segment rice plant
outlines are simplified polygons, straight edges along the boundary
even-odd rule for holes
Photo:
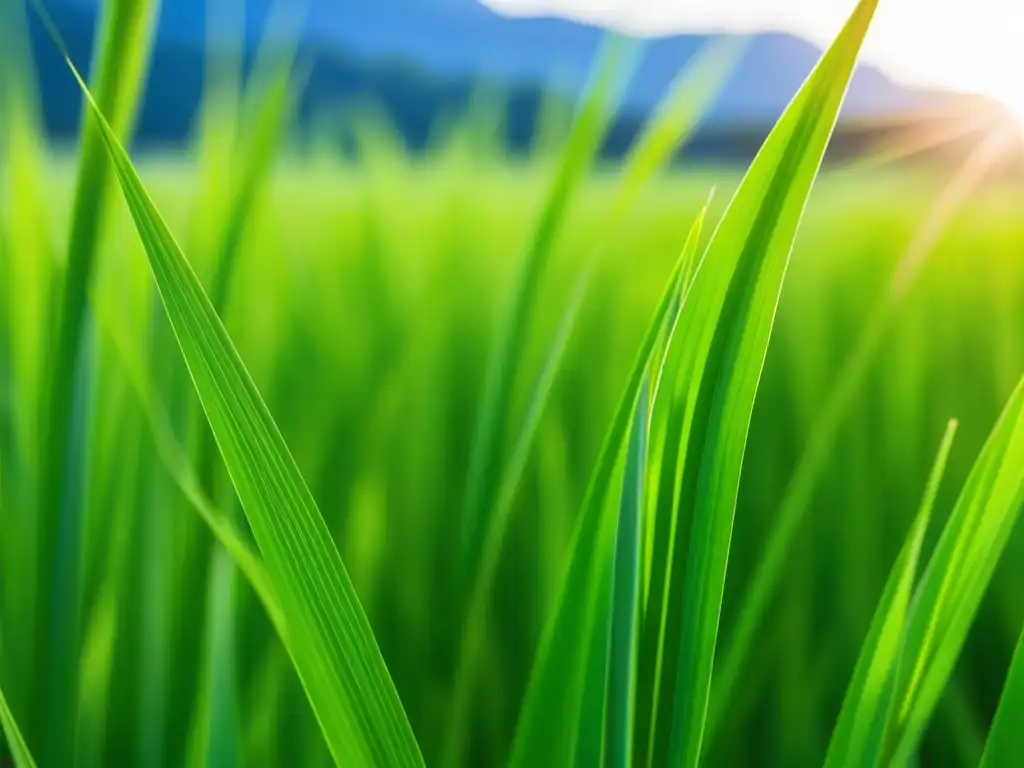
[[[670,165],[740,51],[730,39],[700,54],[616,169],[598,161],[636,51],[631,41],[611,39],[586,97],[566,122],[553,101],[532,155],[513,160],[486,138],[495,119],[484,98],[424,156],[412,155],[372,109],[351,116],[357,154],[289,141],[304,82],[293,17],[281,3],[278,38],[247,68],[239,55],[214,60],[191,148],[160,156],[129,152],[159,5],[152,0],[107,0],[92,62],[75,61],[42,0],[3,3],[0,47],[0,761],[25,766],[443,765],[590,766],[1013,764],[1024,757],[1016,725],[1024,695],[1018,516],[1024,501],[1024,280],[1020,188],[981,179],[1006,137],[993,137],[935,198],[936,173],[821,167],[878,0],[860,0],[745,172]],[[47,145],[23,39],[27,24],[42,24],[84,98],[75,159]]]

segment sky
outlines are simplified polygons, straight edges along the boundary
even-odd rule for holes
[[[881,0],[871,33],[865,44],[862,59],[879,66],[898,82],[982,93],[1000,100],[1024,121],[1024,0]],[[774,30],[793,32],[824,47],[832,40],[855,5],[855,0],[482,0],[492,8],[508,15],[553,15],[582,20],[635,35],[657,35],[718,30],[741,33]]]

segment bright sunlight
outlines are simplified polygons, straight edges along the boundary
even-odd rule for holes
[[[1024,4],[995,0],[888,0],[879,4],[876,20],[864,48],[863,59],[884,69],[894,79],[909,84],[979,93],[999,100],[1024,123],[1024,11]],[[659,35],[681,32],[717,30],[746,33],[771,29],[787,31],[807,38],[822,46],[832,39],[853,6],[853,0],[641,0],[486,0],[485,4],[509,15],[553,14],[583,20],[634,34]]]

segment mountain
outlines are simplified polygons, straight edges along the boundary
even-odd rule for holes
[[[309,72],[301,114],[305,123],[363,96],[381,101],[412,146],[423,145],[436,118],[463,109],[476,82],[489,82],[513,94],[507,128],[513,147],[528,143],[541,94],[553,90],[574,101],[583,93],[607,33],[595,27],[558,18],[514,18],[502,16],[474,0],[307,0],[299,50]],[[157,28],[156,44],[138,133],[140,142],[179,142],[187,137],[201,96],[207,29],[207,0],[164,0]],[[704,131],[720,131],[738,126],[767,126],[777,118],[819,58],[818,48],[786,33],[765,33],[751,38],[740,61],[704,121]],[[609,151],[624,147],[679,72],[715,34],[686,34],[646,40],[636,72],[625,90],[621,123]],[[80,102],[75,87],[37,19],[30,28],[46,124],[54,137],[74,136]],[[853,80],[845,108],[846,117],[885,117],[936,103],[943,96],[901,88],[875,69],[861,65]],[[77,62],[86,64],[96,26],[98,0],[48,0],[48,5]],[[274,0],[237,0],[245,3],[245,49],[250,58],[263,34],[281,36],[279,26],[269,22]],[[238,29],[225,19],[215,19],[208,30],[215,40]]]

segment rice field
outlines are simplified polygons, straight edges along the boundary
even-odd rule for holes
[[[0,766],[309,766],[1013,765],[1024,753],[1015,725],[1024,708],[1024,660],[1012,663],[1024,623],[1024,540],[1015,523],[1024,499],[1024,184],[983,178],[1000,157],[985,147],[961,170],[848,166],[817,171],[874,1],[863,2],[749,170],[664,162],[692,124],[693,108],[666,111],[621,165],[594,159],[615,98],[602,75],[575,117],[556,120],[529,158],[503,155],[482,119],[454,127],[427,156],[410,156],[379,120],[358,123],[359,157],[285,139],[293,94],[284,63],[269,60],[242,95],[213,91],[191,152],[124,154],[148,39],[149,2],[111,0],[91,84],[95,110],[75,151],[45,145],[23,72],[0,73],[0,713]],[[696,102],[705,81],[680,84]]]

